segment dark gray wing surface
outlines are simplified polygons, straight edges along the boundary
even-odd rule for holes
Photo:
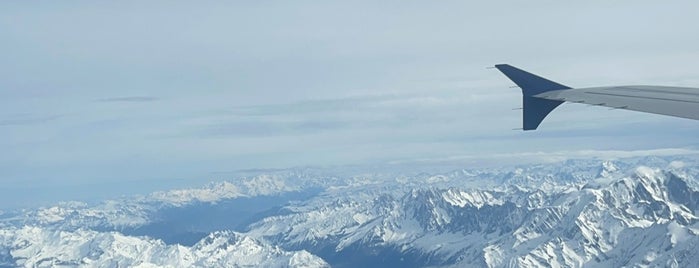
[[[639,86],[622,86],[583,88],[570,88],[506,64],[501,64],[495,66],[522,89],[523,97],[523,130],[535,130],[543,119],[554,109],[563,102],[569,102],[603,106],[618,109],[624,109],[699,120],[699,88],[694,88],[638,85]]]
[[[672,87],[658,86],[618,86],[614,87],[579,88],[575,89],[550,91],[535,95],[535,97],[551,100],[555,100],[603,106],[614,108],[631,110],[699,120],[699,89],[695,88]]]

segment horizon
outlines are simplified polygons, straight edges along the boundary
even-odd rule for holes
[[[62,204],[66,202],[77,202],[89,205],[100,204],[109,201],[128,200],[134,198],[146,197],[155,193],[198,189],[205,188],[216,183],[235,182],[256,177],[300,172],[308,175],[312,174],[342,178],[360,177],[365,176],[374,177],[378,175],[396,178],[403,176],[433,175],[446,174],[457,171],[493,171],[514,170],[524,168],[539,167],[543,165],[555,167],[563,166],[571,162],[597,162],[601,165],[606,162],[619,162],[624,163],[653,158],[659,158],[672,164],[668,159],[695,160],[699,161],[699,150],[673,149],[661,149],[657,150],[625,151],[592,151],[544,153],[540,152],[515,155],[499,155],[475,157],[471,156],[446,159],[418,159],[410,161],[389,162],[379,164],[319,166],[303,166],[269,169],[247,169],[227,171],[212,172],[212,176],[202,180],[173,180],[169,179],[152,181],[151,185],[141,183],[139,191],[112,191],[112,194],[96,193],[88,197],[76,198],[69,198],[70,194],[43,200],[39,202],[31,203],[18,197],[17,202],[0,204],[0,212],[15,212],[19,210],[46,208]],[[482,165],[468,164],[471,157],[480,163],[485,159],[489,159],[488,164]],[[21,196],[25,194],[14,189],[13,195]],[[502,161],[502,159],[521,159],[518,161]],[[656,168],[673,168],[669,166]],[[167,184],[159,184],[167,181]]]

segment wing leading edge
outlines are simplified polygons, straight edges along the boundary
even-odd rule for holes
[[[571,88],[535,75],[506,64],[502,64],[494,66],[522,89],[523,97],[523,130],[534,130],[552,110],[564,102],[579,103],[658,114],[699,120],[699,88],[652,86],[639,85],[635,86],[622,86],[583,88]]]

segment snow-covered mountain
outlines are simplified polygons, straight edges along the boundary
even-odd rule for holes
[[[335,193],[328,193],[326,200],[316,199],[289,208],[295,213],[266,218],[252,225],[248,234],[266,239],[289,249],[309,249],[332,263],[351,264],[346,257],[361,255],[367,263],[383,263],[387,265],[428,265],[537,267],[542,266],[580,267],[584,264],[606,267],[632,264],[665,266],[676,262],[687,265],[699,262],[693,250],[695,244],[699,242],[696,212],[699,204],[699,192],[688,186],[687,179],[675,174],[640,166],[630,175],[614,177],[602,177],[585,182],[571,183],[533,187],[510,185],[490,190],[428,187],[413,189],[397,194],[380,194],[370,198],[352,194],[340,200]]]
[[[128,199],[107,201],[94,205],[76,202],[68,202],[33,210],[7,211],[0,215],[0,266],[80,266],[103,267],[132,266],[189,266],[354,267],[358,266],[403,267],[435,266],[480,267],[690,267],[699,262],[699,223],[699,163],[692,157],[643,157],[615,161],[571,160],[562,163],[493,169],[466,169],[437,173],[387,171],[367,173],[311,169],[296,169],[273,172],[212,184],[200,189],[174,190]]]
[[[263,266],[270,267],[325,267],[329,265],[321,259],[303,250],[290,252],[271,246],[245,235],[227,231],[212,233],[193,246],[167,245],[161,241],[143,237],[126,236],[116,232],[99,232],[90,230],[64,231],[25,226],[15,230],[3,230],[0,234],[10,256],[16,265],[33,267],[76,266],[107,267],[255,267]]]

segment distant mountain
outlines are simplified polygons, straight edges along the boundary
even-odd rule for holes
[[[56,266],[60,265],[102,267],[133,266],[183,266],[358,267],[413,267],[436,266],[472,267],[690,267],[699,262],[699,189],[699,164],[691,157],[645,157],[612,161],[574,160],[553,164],[494,169],[464,169],[441,173],[363,172],[304,169],[285,170],[212,184],[200,189],[174,190],[130,199],[106,201],[95,206],[74,201],[34,210],[7,211],[0,215],[0,266]]]

